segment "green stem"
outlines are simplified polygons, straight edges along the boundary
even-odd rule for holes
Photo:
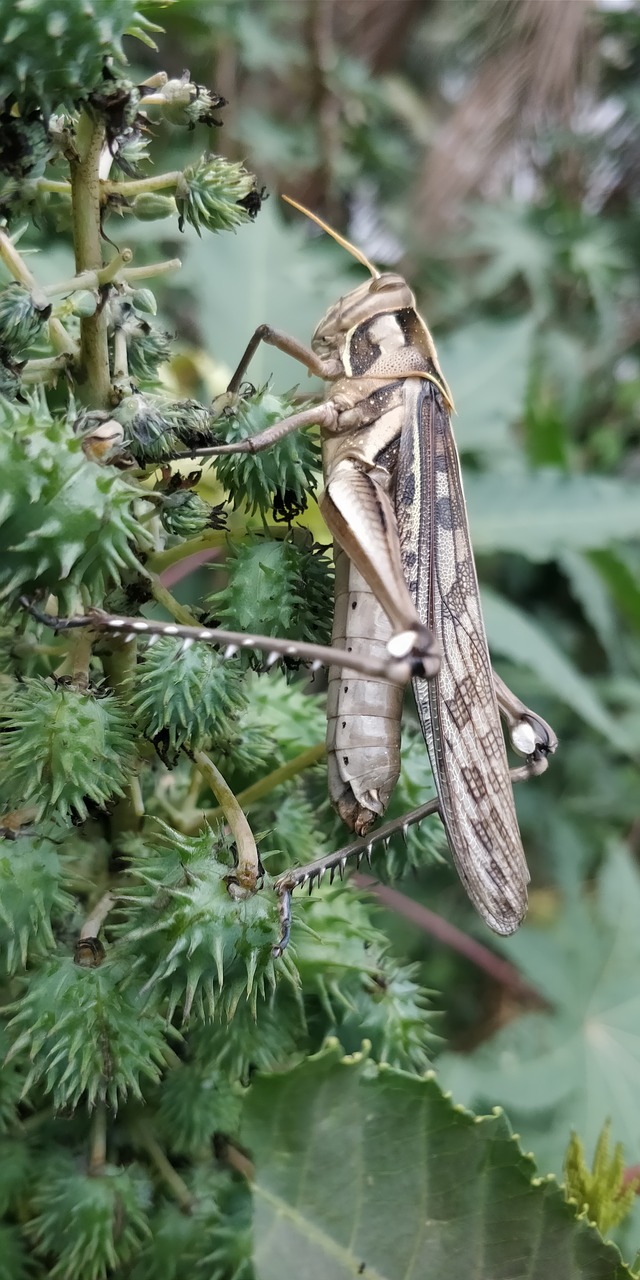
[[[205,781],[210,787],[219,803],[222,814],[232,833],[237,849],[237,880],[242,889],[254,891],[259,873],[259,860],[256,844],[247,819],[238,801],[218,769],[204,752],[196,751],[193,758]]]
[[[173,186],[177,186],[183,176],[180,170],[152,177],[120,182],[104,182],[101,187],[106,195],[114,194],[126,197],[157,191]]]
[[[126,694],[136,666],[137,656],[136,641],[127,641],[123,638],[112,636],[110,640],[110,652],[103,657],[104,672],[109,686],[116,694],[121,693]],[[136,796],[129,790],[116,804],[110,815],[111,834],[115,837],[126,832],[137,831],[140,825]]]
[[[176,258],[172,258],[158,263],[154,263],[144,266],[134,267],[123,270],[122,277],[126,282],[130,283],[140,280],[157,277],[180,269],[182,264],[180,259]]]
[[[112,281],[123,273],[123,269],[133,260],[133,253],[131,249],[125,248],[112,258],[110,262],[98,270],[91,270],[85,271],[66,280],[45,287],[43,292],[48,297],[71,293],[80,290],[96,289]]]
[[[205,550],[216,549],[227,545],[229,535],[224,531],[215,531],[211,530],[183,542],[175,546],[151,555],[146,562],[146,566],[151,573],[160,574],[173,565]]]
[[[93,120],[85,110],[79,117],[76,139],[79,157],[71,163],[72,208],[76,274],[81,274],[86,271],[99,271],[102,267],[102,254],[99,161],[105,137],[105,129],[102,122]],[[82,392],[85,402],[92,407],[108,409],[111,399],[111,389],[107,335],[108,316],[106,307],[102,307],[92,316],[81,318],[81,337]]]
[[[101,1100],[96,1105],[92,1116],[91,1127],[89,1171],[90,1176],[100,1176],[103,1171],[106,1162],[107,1134],[107,1116],[105,1103]]]
[[[188,626],[198,626],[198,620],[187,606],[180,604],[153,572],[150,576],[150,586],[153,597],[159,604],[163,606],[175,621]]]
[[[72,188],[70,182],[39,178],[35,184],[36,188],[39,192],[46,193],[50,193],[66,195],[71,195]]]
[[[149,1125],[142,1121],[136,1121],[134,1128],[134,1138],[146,1152],[161,1178],[184,1212],[190,1213],[196,1202],[194,1197],[183,1180],[174,1168],[163,1150],[153,1135]]]
[[[21,375],[22,382],[28,385],[36,385],[44,383],[55,383],[62,372],[69,367],[69,357],[67,352],[54,357],[29,360],[22,370]]]
[[[247,808],[281,785],[313,765],[322,761],[326,753],[326,745],[323,741],[309,748],[262,778],[237,795],[237,801],[243,808]],[[197,818],[186,834],[192,834],[198,830],[204,820],[211,822],[219,820],[224,816],[221,808],[199,811]]]

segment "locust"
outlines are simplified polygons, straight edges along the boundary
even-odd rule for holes
[[[282,937],[275,950],[279,955],[289,940],[291,891],[341,871],[350,857],[370,856],[372,844],[436,811],[440,814],[454,863],[467,894],[487,924],[499,935],[512,934],[526,914],[529,874],[515,812],[512,783],[542,773],[558,743],[552,728],[518,699],[492,669],[483,620],[457,450],[451,426],[453,400],[438,362],[434,341],[405,279],[394,271],[379,271],[354,245],[290,198],[287,202],[317,223],[368,270],[370,278],[333,304],[315,329],[310,346],[265,324],[255,331],[229,384],[228,398],[237,396],[251,360],[261,341],[289,355],[329,385],[324,399],[245,440],[196,449],[198,458],[265,450],[289,432],[312,426],[320,428],[325,488],[319,506],[334,541],[337,587],[331,648],[210,628],[111,617],[98,611],[71,622],[134,634],[169,635],[221,644],[229,655],[240,647],[266,650],[269,663],[282,653],[328,666],[327,731],[328,786],[331,802],[357,839],[335,853],[284,873],[274,882],[281,901]],[[404,686],[410,678],[438,798],[372,833],[372,825],[383,816],[400,773],[400,730]],[[501,716],[515,752],[525,760],[520,767],[509,769]]]

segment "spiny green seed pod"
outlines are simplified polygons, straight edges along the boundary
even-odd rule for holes
[[[0,395],[9,401],[13,401],[22,390],[22,385],[20,375],[20,371],[21,365],[16,367],[9,357],[0,350]]]
[[[88,1280],[106,1280],[107,1275],[122,1274],[121,1268],[137,1255],[150,1234],[147,1215],[152,1196],[152,1188],[144,1172],[133,1164],[123,1169],[107,1164],[99,1172],[84,1173],[73,1154],[61,1152],[46,1162],[42,1168],[34,1199],[35,1216],[24,1224],[36,1254],[43,1257],[50,1280],[69,1280],[84,1277]]]
[[[142,732],[151,739],[161,736],[165,750],[168,746],[174,752],[186,744],[194,751],[227,731],[229,721],[237,718],[247,705],[247,698],[243,690],[243,677],[236,660],[225,660],[219,652],[206,644],[195,645],[185,650],[180,642],[165,637],[144,651],[134,674],[129,705]]]
[[[51,925],[52,916],[63,917],[73,911],[73,900],[61,886],[61,869],[58,846],[48,839],[37,836],[21,836],[14,840],[4,840],[0,845],[0,951],[7,973],[12,974],[20,966],[25,967],[29,956],[45,955],[56,947]]]
[[[211,427],[212,417],[211,410],[194,400],[170,402],[166,407],[166,416],[172,424],[176,436],[187,449],[195,449],[199,446],[205,446],[212,443],[213,437]]]
[[[219,1071],[214,1057],[206,1064],[189,1062],[176,1065],[166,1076],[159,1091],[160,1102],[157,1117],[160,1134],[170,1152],[177,1155],[197,1157],[211,1142],[216,1133],[233,1134],[238,1132],[241,1113],[241,1092]]]
[[[363,976],[362,980],[348,982],[345,993],[353,1007],[338,1018],[336,1032],[346,1052],[359,1051],[363,1038],[371,1041],[373,1058],[398,1068],[421,1073],[428,1069],[440,1041],[429,1023],[430,996],[416,981],[418,965],[394,965],[384,960],[376,974]]]
[[[184,538],[192,537],[202,532],[209,526],[213,508],[195,493],[182,490],[166,496],[160,514],[162,525],[169,534]]]
[[[353,981],[362,982],[365,977],[376,978],[387,939],[373,925],[365,904],[355,893],[344,887],[334,885],[320,888],[307,898],[300,898],[296,906],[296,920],[292,936],[296,965],[300,973],[303,989],[306,993],[315,989],[330,1017],[338,1018],[354,1008],[349,995]]]
[[[269,512],[277,495],[288,494],[303,511],[309,494],[313,494],[317,487],[317,474],[321,464],[319,444],[305,433],[293,433],[283,438],[268,450],[254,455],[232,455],[217,457],[215,462],[218,479],[227,492],[234,508],[246,506],[250,514]],[[234,443],[259,433],[305,406],[294,406],[291,394],[278,397],[264,390],[240,401],[233,416],[215,423],[221,443]]]
[[[21,592],[49,591],[57,596],[60,613],[80,612],[88,604],[101,603],[108,588],[120,582],[123,570],[139,575],[142,569],[132,549],[147,550],[152,538],[132,512],[133,501],[146,495],[112,467],[99,465],[85,458],[81,439],[74,436],[70,422],[50,417],[45,407],[35,402],[27,406],[0,404],[0,473],[3,477],[0,514],[4,552],[0,565],[0,599]]]
[[[209,128],[221,125],[221,121],[216,118],[215,112],[226,105],[226,99],[202,85],[190,82],[190,74],[187,70],[180,79],[168,80],[163,87],[162,92],[167,104],[163,109],[163,115],[170,123],[194,129],[197,124],[203,124]]]
[[[255,189],[255,179],[241,163],[231,162],[220,156],[205,156],[184,170],[175,194],[179,215],[179,229],[183,229],[185,222],[191,224],[200,236],[203,229],[213,232],[231,230],[251,220],[251,213],[242,203]]]
[[[187,1277],[200,1280],[250,1280],[254,1273],[252,1263],[253,1249],[250,1237],[251,1203],[245,1187],[221,1172],[211,1172],[213,1162],[207,1160],[180,1170],[191,1195],[188,1214],[179,1205],[164,1201],[150,1219],[151,1237],[143,1247],[130,1273],[130,1280],[182,1280]],[[236,1232],[236,1250],[243,1243],[247,1254],[240,1266],[226,1265],[232,1257],[232,1250],[227,1244],[226,1236],[220,1237],[228,1223]],[[220,1263],[212,1255],[226,1245],[226,1251]]]
[[[50,0],[15,0],[7,7],[0,46],[0,99],[14,97],[22,109],[41,107],[46,117],[55,107],[71,108],[99,83],[107,58],[122,66],[126,62],[121,42],[124,34],[133,34],[153,45],[148,33],[161,30],[137,10],[135,0],[65,0],[64,4],[51,5]]]
[[[273,1072],[289,1063],[307,1046],[307,1032],[301,1003],[295,992],[284,989],[281,983],[274,999],[258,1000],[255,1015],[247,1005],[240,1005],[231,1020],[218,1016],[212,1023],[196,1025],[189,1038],[190,1054],[200,1071],[211,1070],[211,1065],[215,1064],[216,1071],[227,1075],[230,1080],[248,1084],[252,1070]]]
[[[171,351],[171,335],[154,327],[138,313],[130,302],[112,303],[110,331],[111,338],[117,329],[123,331],[126,337],[129,372],[133,377],[142,381],[155,380],[159,364],[168,359]]]
[[[113,411],[112,415],[124,428],[124,446],[141,463],[155,463],[174,452],[180,447],[173,430],[173,424],[166,412],[166,405],[162,398],[139,393],[126,397]]]
[[[181,1003],[185,1022],[195,1004],[202,1018],[214,1018],[217,1009],[232,1017],[240,1001],[245,999],[254,1011],[258,996],[263,996],[266,988],[274,989],[279,973],[295,981],[295,970],[288,952],[276,965],[271,951],[281,932],[274,892],[264,889],[246,898],[238,898],[232,859],[210,828],[195,838],[184,837],[162,824],[163,832],[155,840],[156,856],[133,863],[131,868],[149,888],[140,892],[143,922],[127,934],[130,944],[143,939],[146,958],[152,939],[157,947],[157,964],[144,989],[167,996],[169,1018]],[[179,862],[179,879],[173,873],[166,877],[167,852]],[[154,861],[166,869],[160,881],[152,866]]]
[[[10,354],[12,358],[17,359],[25,353],[39,334],[51,314],[51,305],[44,299],[38,300],[21,284],[13,282],[0,292],[0,347]]]
[[[16,116],[10,109],[0,112],[0,172],[15,180],[18,185],[26,179],[39,177],[43,174],[46,162],[54,148],[41,114],[38,109]]]
[[[333,576],[331,565],[321,549],[308,549],[286,540],[258,539],[241,544],[227,560],[228,584],[224,589],[207,598],[207,610],[232,630],[253,631],[330,645],[331,628]]]
[[[24,1093],[37,1083],[52,1095],[55,1108],[74,1107],[84,1097],[90,1107],[103,1100],[113,1108],[130,1095],[140,1099],[142,1080],[158,1081],[165,1061],[165,1021],[148,1003],[145,1007],[131,985],[127,985],[127,968],[114,957],[95,967],[81,967],[68,956],[52,958],[39,972],[32,974],[22,997],[13,1006],[16,1011],[7,1029],[15,1036],[8,1058],[27,1056],[30,1066]]]
[[[103,698],[54,684],[51,680],[39,677],[15,684],[5,699],[3,719],[5,732],[0,743],[0,765],[5,771],[1,792],[5,808],[13,809],[34,804],[39,818],[50,817],[64,824],[77,817],[86,821],[89,802],[102,808],[114,797],[123,795],[136,760],[130,716],[113,695]]]

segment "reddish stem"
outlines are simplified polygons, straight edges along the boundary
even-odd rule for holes
[[[382,905],[409,921],[441,943],[463,955],[477,967],[483,970],[494,980],[521,998],[534,1001],[538,1006],[548,1006],[547,1002],[541,994],[524,980],[515,966],[499,957],[483,944],[469,936],[440,916],[391,887],[381,884],[372,877],[359,873],[352,877],[351,883],[374,894]]]

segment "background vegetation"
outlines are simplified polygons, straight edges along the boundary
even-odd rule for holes
[[[549,0],[228,0],[181,0],[166,9],[95,0],[94,26],[86,34],[74,0],[50,6],[2,1],[0,195],[5,235],[0,296],[3,644],[3,845],[0,872],[4,1066],[0,1080],[0,1277],[258,1277],[378,1275],[607,1277],[633,1274],[640,1229],[633,1177],[640,1162],[640,896],[637,756],[640,749],[640,398],[638,256],[640,11],[634,3]],[[324,795],[322,684],[293,669],[265,673],[163,640],[153,649],[53,638],[22,614],[19,593],[54,593],[61,613],[97,604],[324,640],[332,579],[313,495],[318,457],[312,442],[253,467],[228,462],[178,490],[156,463],[211,431],[209,413],[255,326],[266,320],[307,341],[327,305],[362,277],[342,252],[283,211],[277,193],[292,194],[348,233],[376,262],[398,266],[414,286],[451,388],[490,643],[499,674],[555,727],[561,745],[548,773],[515,796],[532,877],[529,918],[514,939],[493,938],[465,900],[434,822],[376,858],[369,893],[358,878],[299,903],[287,960],[270,959],[278,921],[268,876],[345,842]],[[115,192],[103,225],[104,262],[130,245],[135,268],[181,257],[182,270],[108,291],[98,279],[57,292],[17,294],[8,235],[44,291],[75,276],[67,181],[72,115],[94,90],[93,108],[128,147],[115,181],[179,172],[183,186]],[[223,431],[252,432],[315,390],[286,359],[264,348],[251,366],[253,389]],[[146,16],[163,23],[156,50],[124,37],[134,85],[163,68],[223,96],[145,108],[152,129],[143,133],[116,53],[120,35]],[[213,764],[245,806],[268,875],[265,893],[240,904],[228,897],[236,819]],[[74,342],[105,308],[117,405],[68,363],[58,323]],[[408,705],[404,766],[393,815],[425,800],[432,782]],[[274,518],[305,495],[309,506],[288,525]],[[94,443],[111,422],[110,455]],[[117,470],[120,449],[138,466]],[[116,79],[102,78],[107,53]]]

